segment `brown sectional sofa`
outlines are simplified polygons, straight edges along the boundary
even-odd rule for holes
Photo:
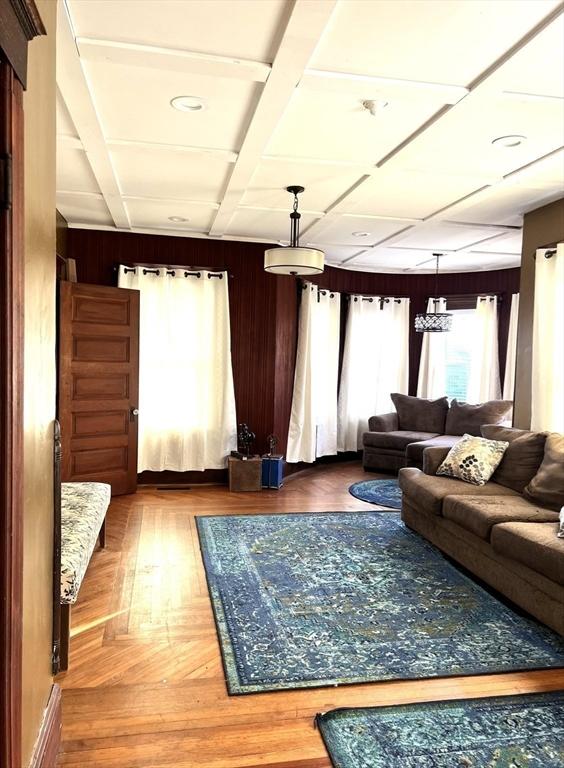
[[[527,456],[517,450],[506,450],[506,457],[490,481],[481,487],[455,479],[436,475],[436,471],[448,452],[448,448],[431,447],[424,451],[423,470],[409,466],[400,470],[399,483],[403,494],[401,515],[404,522],[474,574],[545,624],[564,635],[564,539],[557,537],[559,516],[557,509],[564,492],[564,451],[551,466],[559,503],[539,503],[527,496],[546,461],[541,453],[535,469],[531,464],[532,452]],[[531,433],[497,427],[500,439],[512,440]],[[520,491],[506,485],[513,469]],[[495,430],[491,427],[484,427],[489,438]],[[556,436],[560,447],[564,444],[564,438]],[[524,474],[523,466],[529,466]]]
[[[395,472],[404,466],[421,468],[423,464],[423,451],[429,447],[452,447],[466,433],[479,436],[481,425],[502,423],[511,418],[512,401],[491,401],[477,405],[471,405],[453,400],[450,406],[446,397],[435,400],[429,400],[393,393],[391,397],[397,411],[369,418],[369,431],[363,434],[363,466],[365,470],[373,470]]]

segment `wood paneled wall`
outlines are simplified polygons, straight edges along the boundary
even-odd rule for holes
[[[279,449],[285,450],[291,405],[298,322],[298,285],[296,279],[266,274],[262,268],[265,245],[261,244],[87,230],[68,229],[68,256],[76,259],[79,282],[116,285],[115,266],[120,263],[147,263],[226,268],[230,274],[230,300],[233,368],[238,422],[245,421],[257,435],[256,451],[265,451],[267,436],[273,432],[280,438]],[[434,275],[377,274],[347,271],[329,267],[315,282],[334,291],[404,296],[411,297],[411,315],[424,310],[427,298],[434,293]],[[511,294],[519,290],[519,269],[442,275],[438,286],[442,295],[473,294],[491,292],[501,293],[503,299],[500,314],[500,359],[505,360]],[[410,366],[410,392],[415,393],[422,335],[412,332]],[[201,479],[202,473],[190,473],[190,477],[174,478],[168,472],[159,482]],[[213,479],[204,472],[203,480]],[[185,329],[188,338],[191,329]]]

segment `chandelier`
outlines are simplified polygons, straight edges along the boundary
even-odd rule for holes
[[[451,330],[452,322],[452,314],[448,313],[441,313],[436,311],[438,305],[440,301],[438,294],[438,285],[439,259],[444,254],[434,253],[433,255],[436,259],[435,286],[435,296],[432,300],[435,311],[432,312],[418,313],[415,318],[415,332],[447,332]]]
[[[304,187],[294,185],[286,188],[288,192],[294,195],[293,209],[290,215],[291,224],[290,237],[290,245],[267,249],[265,253],[264,268],[267,272],[290,275],[309,275],[322,273],[324,269],[324,252],[316,249],[299,246],[299,223],[301,215],[298,211],[298,195],[304,191]]]

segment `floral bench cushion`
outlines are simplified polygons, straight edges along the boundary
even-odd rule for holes
[[[61,497],[61,603],[71,603],[75,602],[109,504],[111,496],[111,488],[108,484],[92,482],[81,482],[79,483],[63,483]]]

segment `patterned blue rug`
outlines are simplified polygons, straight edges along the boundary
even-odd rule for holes
[[[564,640],[539,624],[517,614],[456,569],[435,548],[403,525],[397,513],[363,512],[197,517],[201,547],[221,645],[230,694],[384,680],[487,673],[564,666]]]
[[[334,768],[562,768],[564,764],[564,692],[457,701],[373,708],[335,710],[316,718]]]
[[[401,503],[402,493],[399,487],[397,479],[380,479],[374,480],[362,481],[355,483],[349,487],[349,491],[354,497],[363,501],[398,510],[401,510]]]

